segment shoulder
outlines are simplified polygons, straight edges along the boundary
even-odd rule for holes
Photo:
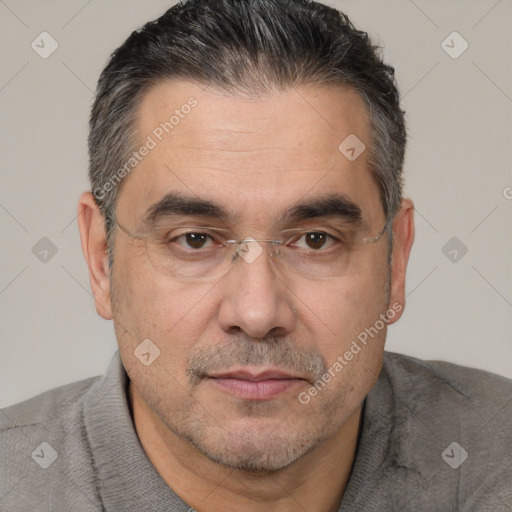
[[[84,404],[88,399],[90,391],[101,378],[93,377],[80,381],[58,387],[6,408],[0,409],[0,452],[2,460],[0,472],[2,506],[7,510],[52,510],[58,503],[53,501],[55,496],[62,495],[68,504],[76,502],[82,511],[97,510],[93,504],[97,495],[96,485],[92,476],[93,463],[84,421]]]
[[[91,387],[101,377],[93,377],[61,386],[60,386],[8,407],[0,409],[0,432],[12,429],[21,428],[44,422],[57,420],[75,412],[83,396],[88,392]]]
[[[410,415],[425,422],[432,428],[439,428],[441,432],[459,429],[466,434],[467,443],[482,443],[481,435],[491,426],[495,434],[503,433],[502,441],[510,446],[512,438],[510,427],[512,416],[512,380],[490,372],[443,361],[429,361],[386,351],[383,363],[383,372],[392,390],[397,414],[406,416]],[[501,442],[494,436],[493,446],[498,447]]]
[[[512,466],[509,461],[512,450],[512,380],[490,372],[442,361],[427,361],[386,351],[383,363],[383,375],[391,390],[393,418],[393,428],[391,450],[397,468],[407,468],[436,488],[440,497],[452,496],[458,507],[462,504],[472,510],[498,510],[500,504],[509,502],[512,498]]]
[[[416,401],[418,407],[433,405],[438,406],[442,403],[446,402],[455,407],[460,406],[460,412],[467,411],[473,407],[478,407],[481,413],[485,411],[492,413],[496,407],[502,407],[512,400],[512,380],[502,376],[483,370],[464,366],[444,361],[430,361],[391,352],[385,352],[383,363],[383,368],[390,383],[396,393],[403,396],[407,391],[408,400],[412,402]]]

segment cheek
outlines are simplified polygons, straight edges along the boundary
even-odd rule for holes
[[[297,295],[303,302],[303,309],[305,317],[303,321],[310,331],[317,333],[314,337],[317,341],[316,349],[322,354],[328,364],[333,364],[337,359],[351,349],[353,341],[359,339],[365,341],[365,329],[372,328],[388,308],[388,269],[386,264],[381,264],[380,260],[374,264],[335,281],[327,281],[309,286],[307,296],[297,291]],[[367,345],[361,344],[362,349],[356,354],[347,356],[354,359],[371,361],[373,352],[377,356],[381,352],[386,330],[379,321],[378,326],[378,331]],[[353,351],[359,350],[354,346]]]
[[[347,410],[352,410],[358,406],[375,383],[380,371],[386,335],[386,325],[379,317],[387,311],[386,279],[382,277],[381,272],[375,272],[364,278],[342,278],[336,285],[332,283],[318,290],[315,301],[309,303],[310,332],[314,332],[315,350],[322,354],[328,370],[315,385],[307,389],[302,397],[303,400],[310,400],[311,409],[314,413],[328,415],[333,424],[340,422]],[[331,407],[334,403],[339,405],[335,408]]]
[[[189,285],[183,286],[172,285],[160,279],[154,280],[150,279],[150,273],[146,273],[143,279],[137,277],[134,273],[130,273],[123,282],[117,286],[114,322],[121,360],[130,378],[153,410],[166,410],[170,403],[175,403],[173,410],[176,415],[188,409],[190,400],[186,370],[189,354],[204,330],[205,315],[202,311],[203,303],[201,299],[206,293]],[[147,348],[142,351],[138,347],[147,346],[148,342],[143,340],[150,340],[149,350],[151,359],[154,353],[158,355],[147,367],[140,358],[141,354],[147,352]]]
[[[121,264],[116,268],[117,262],[114,266],[112,293],[114,323],[120,349],[129,357],[143,340],[149,339],[160,351],[160,363],[164,363],[174,369],[185,367],[187,355],[201,335],[208,319],[205,309],[209,290],[200,286],[172,281],[143,267],[133,267],[125,271]]]

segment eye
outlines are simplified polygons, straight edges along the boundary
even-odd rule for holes
[[[206,233],[196,232],[188,232],[181,235],[173,237],[168,243],[177,242],[181,246],[187,249],[199,249],[208,248],[208,242],[213,242],[213,238]]]
[[[326,249],[332,246],[337,240],[331,235],[325,232],[319,231],[313,231],[301,234],[291,245],[295,247],[317,251],[321,249]]]

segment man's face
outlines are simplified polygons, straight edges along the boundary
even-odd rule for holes
[[[245,469],[274,470],[290,465],[321,442],[336,435],[372,387],[380,370],[386,329],[382,328],[348,360],[344,356],[362,331],[373,326],[391,306],[387,235],[374,244],[361,245],[348,258],[343,272],[328,279],[302,275],[286,265],[275,264],[265,242],[260,243],[264,251],[250,264],[241,257],[234,260],[225,276],[212,281],[178,279],[155,265],[144,244],[116,231],[112,277],[112,310],[121,357],[134,389],[173,436],[189,441],[203,454],[222,464]],[[368,169],[366,150],[352,162],[338,147],[349,135],[355,135],[368,147],[368,115],[362,99],[353,91],[341,88],[293,89],[262,98],[229,97],[221,91],[183,82],[165,82],[148,91],[139,108],[137,148],[151,136],[157,143],[123,182],[116,210],[117,221],[133,233],[145,232],[144,214],[169,193],[178,193],[191,199],[215,203],[229,215],[225,220],[203,215],[163,212],[154,222],[157,227],[180,225],[205,226],[228,229],[230,239],[275,239],[280,229],[306,226],[316,232],[347,224],[345,216],[333,213],[283,225],[283,215],[294,207],[339,194],[359,207],[368,235],[378,234],[386,221],[377,186]],[[198,102],[159,142],[154,131],[191,97]],[[133,353],[147,338],[160,349],[160,356],[147,367]],[[308,392],[314,382],[331,368],[331,379],[315,395]]]

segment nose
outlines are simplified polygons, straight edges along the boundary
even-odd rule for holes
[[[240,330],[245,332],[249,337],[262,339],[268,336],[285,335],[293,331],[296,321],[296,309],[293,304],[294,296],[286,279],[270,262],[271,257],[268,249],[271,244],[258,244],[253,242],[241,247],[228,272],[224,277],[222,298],[218,315],[220,326],[224,331],[233,334]]]

